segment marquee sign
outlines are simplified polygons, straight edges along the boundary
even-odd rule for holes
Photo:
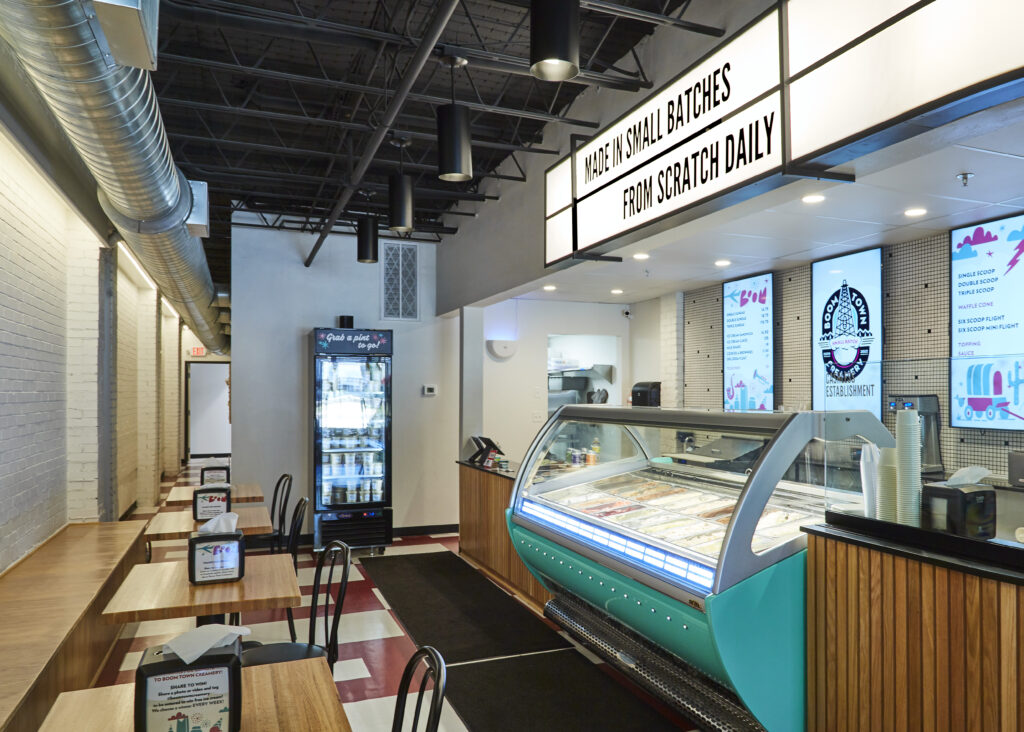
[[[629,112],[547,172],[546,184],[547,252],[548,264],[694,204],[782,165],[779,29],[779,10],[772,10],[744,31]],[[575,200],[575,232],[568,208]],[[566,182],[573,186],[566,196]]]
[[[831,166],[921,132],[909,121],[940,109],[942,115],[923,126],[933,126],[1018,96],[1024,79],[1024,59],[1017,36],[1024,25],[1024,3],[1019,0],[871,0],[862,4],[842,0],[787,0],[785,18],[780,3],[548,170],[545,177],[545,265],[551,265],[734,190],[747,190],[757,181],[783,185],[783,170],[799,175],[810,163]],[[955,110],[950,105],[970,99]]]

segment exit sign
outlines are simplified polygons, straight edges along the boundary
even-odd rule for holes
[[[201,346],[195,346],[192,348],[191,355],[194,357],[205,357],[206,353],[205,347]]]

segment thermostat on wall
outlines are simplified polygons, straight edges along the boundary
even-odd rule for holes
[[[437,396],[437,385],[429,384],[424,384],[422,387],[422,396]]]

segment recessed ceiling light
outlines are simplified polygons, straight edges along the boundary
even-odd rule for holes
[[[825,196],[821,194],[809,194],[802,197],[802,202],[809,204],[814,204],[822,202],[825,200]]]
[[[634,260],[643,261],[648,260],[651,256],[647,253],[638,252],[632,255]]]
[[[731,265],[731,261],[727,259],[719,259],[714,262],[714,265],[718,267],[727,267]]]
[[[905,209],[905,215],[909,217],[919,217],[924,215],[927,213],[927,209],[920,207],[916,207],[912,208]]]
[[[833,269],[828,271],[831,274],[841,274],[843,270],[839,269]]]
[[[615,295],[619,295],[623,294],[623,290],[621,289],[616,288],[611,290],[611,294]]]
[[[548,292],[552,292],[557,290],[557,286],[549,284],[550,285],[547,285],[543,286],[543,290]]]

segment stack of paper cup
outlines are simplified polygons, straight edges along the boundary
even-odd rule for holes
[[[902,410],[897,413],[896,426],[897,461],[898,467],[897,515],[899,523],[918,526],[920,519],[921,475],[921,438],[919,414],[917,410]]]
[[[898,518],[897,505],[898,483],[897,448],[881,448],[878,469],[878,483],[876,495],[876,517],[881,520],[896,522]]]

